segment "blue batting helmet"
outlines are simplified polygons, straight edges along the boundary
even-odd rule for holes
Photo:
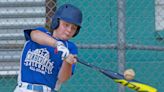
[[[55,13],[52,18],[51,26],[51,30],[52,30],[56,29],[59,25],[59,19],[61,19],[67,22],[72,23],[78,26],[78,28],[76,32],[73,36],[73,37],[77,35],[79,32],[81,26],[82,20],[82,12],[76,7],[70,4],[65,4],[63,5],[57,9]]]

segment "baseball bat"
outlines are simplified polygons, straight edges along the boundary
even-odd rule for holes
[[[114,82],[118,83],[124,86],[128,86],[127,87],[138,92],[157,92],[157,89],[153,87],[138,81],[133,79],[134,80],[126,80],[123,75],[118,73],[111,70],[104,69],[96,66],[84,61],[84,60],[77,58],[77,62],[78,62],[95,70],[103,74],[109,78],[112,78],[110,79],[114,80]]]

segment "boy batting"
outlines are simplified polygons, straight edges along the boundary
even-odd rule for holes
[[[76,57],[78,53],[77,46],[72,42],[68,40],[74,37],[79,33],[82,21],[82,14],[81,10],[74,6],[70,4],[65,4],[60,7],[57,10],[54,15],[52,19],[51,28],[51,34],[46,28],[42,27],[36,27],[38,28],[24,30],[25,38],[26,38],[26,42],[22,51],[22,53],[20,61],[20,73],[18,77],[18,84],[14,91],[15,92],[56,92],[60,90],[61,85],[71,77],[75,69]]]

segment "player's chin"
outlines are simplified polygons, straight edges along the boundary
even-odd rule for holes
[[[63,40],[68,40],[72,38],[72,36],[71,35],[67,35],[63,37]]]

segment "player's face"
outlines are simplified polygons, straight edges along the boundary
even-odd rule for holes
[[[58,38],[63,40],[67,40],[71,38],[72,38],[72,37],[75,33],[78,27],[77,25],[63,21],[64,20],[60,20],[60,22],[59,27],[55,30],[55,34],[57,37]]]

